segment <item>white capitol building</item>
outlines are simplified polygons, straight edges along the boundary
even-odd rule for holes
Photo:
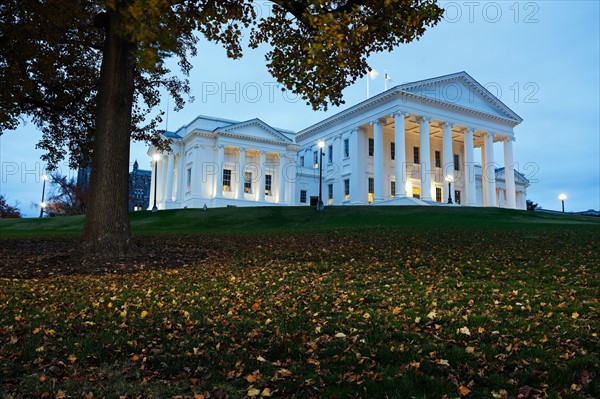
[[[325,205],[377,204],[382,205],[431,205],[448,203],[449,193],[454,204],[525,209],[528,180],[518,172],[513,157],[514,128],[523,120],[464,71],[454,74],[396,86],[298,132],[271,127],[258,118],[241,122],[205,116],[200,116],[176,131],[164,133],[173,140],[170,153],[158,153],[152,146],[147,153],[153,158],[150,209],[154,203],[154,192],[158,209],[240,206],[282,206],[315,204],[319,194],[319,142],[322,147],[322,195]],[[503,158],[494,160],[493,144],[503,147]],[[481,165],[474,162],[476,147],[481,151]]]

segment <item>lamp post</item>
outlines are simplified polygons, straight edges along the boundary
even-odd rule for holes
[[[317,206],[317,210],[321,212],[324,208],[324,204],[322,200],[322,167],[323,149],[325,145],[325,143],[322,139],[318,142],[319,152],[319,196]]]
[[[449,204],[453,204],[451,193],[451,184],[454,180],[454,178],[452,175],[448,175],[445,179],[448,183],[448,199],[447,203]]]
[[[161,157],[159,155],[155,153],[152,157],[154,161],[154,202],[152,210],[153,214],[154,213],[158,211],[157,204],[157,167],[158,161]]]
[[[565,210],[564,205],[565,201],[567,198],[566,194],[563,193],[558,196],[560,197],[558,197],[562,204],[562,211],[564,214]]]
[[[42,177],[43,183],[42,196],[40,206],[40,218],[43,217],[44,210],[47,204],[44,202],[45,190],[45,186],[46,182],[48,179],[48,175],[44,174],[40,177]]]

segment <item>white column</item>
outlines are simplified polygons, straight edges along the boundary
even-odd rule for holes
[[[427,117],[421,117],[419,123],[420,121],[420,167],[421,189],[421,200],[432,201],[431,192],[431,177],[430,173],[431,167],[430,138],[430,132],[429,123],[431,122],[431,118]]]
[[[405,130],[405,119],[409,113],[402,111],[394,113],[395,123],[394,129],[395,151],[395,193],[391,193],[397,198],[406,196],[406,189],[405,185],[406,181],[406,153]]]
[[[241,199],[241,200],[245,199],[244,191],[245,187],[245,174],[246,148],[239,148],[238,177],[239,181],[238,182],[238,188],[237,199]]]
[[[173,202],[173,188],[174,166],[174,153],[172,150],[168,155],[167,172],[166,170],[167,175],[166,184],[166,197],[165,202]]]
[[[156,174],[155,172],[157,161],[152,160],[151,165],[151,180],[150,197],[148,210],[152,209],[153,205],[154,205],[155,191],[155,178]]]
[[[167,195],[167,169],[168,163],[166,157],[161,157],[159,164],[159,198],[159,202],[164,203],[167,198],[166,193]]]
[[[504,154],[505,176],[506,208],[516,208],[516,197],[515,184],[514,171],[513,150],[512,145],[513,139],[509,138],[504,138]]]
[[[214,193],[213,195],[217,198],[222,197],[223,187],[222,187],[224,156],[224,145],[220,144],[217,149],[218,153],[217,154],[217,172],[215,175]]]
[[[450,185],[445,181],[446,177],[450,176],[454,177],[454,163],[452,147],[452,129],[455,124],[444,122],[443,125],[443,158],[442,162],[443,170],[443,177],[445,184],[443,184],[443,190],[444,194],[442,197],[444,203],[448,198],[453,198],[454,182],[451,182]]]
[[[258,192],[257,201],[261,202],[265,202],[265,186],[266,164],[266,151],[260,150],[260,159],[258,171],[259,175],[259,180],[257,186]]]
[[[352,204],[361,203],[361,190],[362,185],[360,179],[364,177],[364,165],[361,165],[360,149],[361,139],[360,141],[361,132],[357,129],[353,129],[350,133],[349,140],[350,138],[350,163],[351,167],[350,184],[350,201]],[[362,169],[363,173],[360,172]]]
[[[174,193],[175,199],[179,204],[183,200],[185,188],[184,190],[184,176],[186,175],[185,164],[184,147],[182,143],[178,155],[178,160],[176,189]]]
[[[202,183],[209,183],[203,181],[201,160],[200,147],[196,145],[193,150],[193,157],[192,172],[191,185],[190,190],[191,196],[196,198],[200,196],[202,192]]]
[[[285,166],[285,154],[281,153],[279,155],[278,179],[278,189],[279,195],[278,193],[277,203],[281,204],[285,204],[285,192],[286,182],[284,174]]]
[[[333,151],[333,155],[334,180],[332,183],[334,184],[334,204],[339,205],[343,204],[344,192],[344,184],[342,175],[343,169],[342,162],[343,164],[343,140],[341,134],[335,137],[334,136]]]
[[[482,189],[482,206],[489,206],[488,199],[488,195],[489,191],[488,186],[488,181],[486,177],[487,169],[486,170],[487,162],[487,152],[485,144],[485,137],[483,136],[483,142],[480,149],[481,151],[481,162],[482,166],[481,169],[482,177],[481,175]]]
[[[474,159],[473,138],[473,134],[476,129],[474,128],[466,128],[464,136],[465,143],[464,150],[465,148],[464,163],[465,161],[464,170],[463,183],[466,191],[465,200],[465,205],[472,206],[476,206],[476,189],[474,171]]]
[[[374,152],[373,156],[374,172],[374,201],[382,201],[384,198],[384,167],[383,144],[383,131],[381,121],[377,120],[377,121],[372,122],[374,135]]]
[[[495,170],[495,166],[493,148],[493,133],[486,132],[484,136],[485,143],[486,157],[486,175],[487,185],[488,191],[487,189],[488,206],[493,207],[497,206],[496,197]]]

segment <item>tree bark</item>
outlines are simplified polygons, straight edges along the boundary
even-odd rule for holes
[[[85,258],[95,259],[102,258],[112,258],[128,254],[134,250],[131,237],[128,208],[128,174],[130,150],[130,140],[132,109],[134,94],[134,63],[132,57],[133,44],[121,36],[119,27],[120,19],[118,12],[108,11],[104,23],[106,32],[97,99],[96,124],[94,139],[90,183],[90,196],[84,226],[80,255]]]

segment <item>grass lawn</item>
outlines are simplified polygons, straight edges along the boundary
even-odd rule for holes
[[[499,209],[431,207],[330,207],[320,214],[309,208],[238,208],[134,213],[131,217],[136,243],[142,248],[170,248],[163,266],[130,272],[63,275],[60,262],[46,263],[44,251],[62,241],[74,247],[83,218],[0,220],[0,290],[0,390],[3,398],[245,398],[275,397],[286,398],[600,398],[599,337],[600,219]],[[36,264],[42,277],[44,269],[52,267],[55,277],[16,278],[20,264]]]

